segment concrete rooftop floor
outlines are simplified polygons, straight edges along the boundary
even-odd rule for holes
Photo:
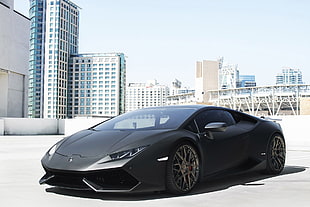
[[[96,193],[88,191],[81,191],[65,190],[51,187],[47,185],[39,186],[38,181],[44,173],[40,163],[40,159],[51,146],[64,136],[0,136],[0,186],[1,206],[42,206],[46,207],[51,206],[85,206],[89,207],[96,206],[145,206],[213,206],[254,206],[294,206],[303,207],[310,206],[310,135],[306,131],[310,118],[299,118],[294,118],[284,119],[282,123],[287,143],[287,158],[286,167],[280,176],[267,176],[255,173],[244,174],[211,181],[199,184],[190,195],[176,197],[164,193],[142,194],[122,194]]]

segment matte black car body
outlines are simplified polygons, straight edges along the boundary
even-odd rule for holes
[[[41,161],[46,173],[40,180],[40,184],[47,184],[64,188],[79,189],[89,189],[99,192],[127,192],[158,191],[167,190],[173,193],[180,194],[189,192],[198,182],[212,176],[249,170],[254,168],[263,170],[268,173],[276,174],[281,172],[284,166],[285,158],[285,144],[281,126],[277,123],[259,118],[237,111],[225,108],[200,105],[191,106],[175,106],[148,108],[130,112],[88,129],[74,134],[62,140],[51,148],[44,156]],[[146,125],[139,128],[139,123],[131,120],[130,125],[116,123],[112,121],[125,119],[135,113],[139,113],[139,117],[146,120]],[[154,120],[154,127],[149,126],[149,113],[160,112],[160,120]],[[187,149],[191,154],[184,155],[184,161],[178,161],[178,155]],[[183,175],[189,175],[183,181],[179,181],[176,170]],[[186,187],[182,187],[187,183],[189,178],[191,185]],[[186,163],[188,155],[193,161]],[[168,127],[161,127],[161,125],[168,125]],[[273,140],[278,138],[279,142]],[[173,123],[168,123],[171,119]]]

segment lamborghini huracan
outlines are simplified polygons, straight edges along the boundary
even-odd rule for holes
[[[101,123],[88,129],[83,130],[63,139],[50,148],[41,160],[42,165],[46,173],[40,180],[39,183],[63,188],[92,190],[96,192],[131,192],[154,191],[166,191],[170,193],[179,195],[188,193],[200,182],[208,178],[227,175],[246,171],[255,170],[270,174],[278,174],[283,170],[285,163],[286,149],[284,136],[280,125],[274,121],[249,115],[245,113],[226,108],[201,105],[194,105],[190,106],[172,106],[147,108],[125,113]]]

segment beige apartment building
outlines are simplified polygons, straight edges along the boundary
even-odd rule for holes
[[[196,95],[195,93],[197,103],[206,104],[208,104],[210,98],[210,94],[209,91],[212,90],[218,90],[219,80],[219,73],[220,61],[204,60],[202,61],[197,61],[196,64],[196,74],[195,83]]]

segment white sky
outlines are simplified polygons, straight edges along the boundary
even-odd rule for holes
[[[257,85],[270,85],[275,84],[275,75],[281,71],[283,66],[300,69],[303,73],[303,81],[310,85],[310,1],[306,0],[71,0],[82,8],[80,14],[80,53],[96,52],[124,52],[127,57],[127,82],[145,82],[151,79],[157,79],[159,83],[169,84],[176,78],[180,80],[184,86],[194,87],[195,71],[195,62],[203,60],[216,60],[219,56],[223,56],[225,62],[239,65],[240,74],[256,75]],[[29,0],[15,0],[15,9],[28,16]]]

